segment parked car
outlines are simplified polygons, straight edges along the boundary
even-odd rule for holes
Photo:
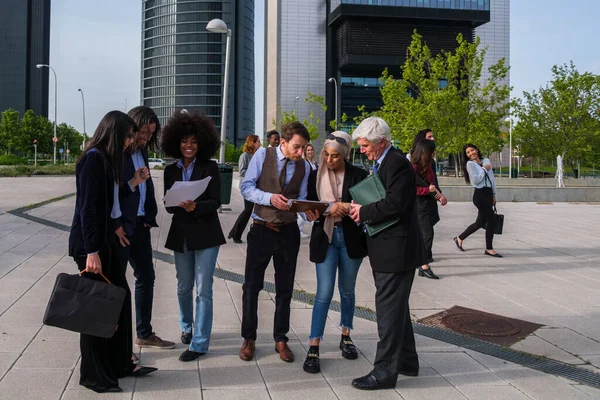
[[[161,167],[165,166],[165,162],[161,159],[157,158],[148,158],[150,170],[156,167]]]

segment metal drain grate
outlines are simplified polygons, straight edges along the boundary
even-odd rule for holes
[[[543,325],[507,317],[458,306],[454,306],[448,309],[421,319],[417,322],[427,325],[442,329],[446,329],[482,340],[505,346],[509,346],[517,342],[530,334]]]

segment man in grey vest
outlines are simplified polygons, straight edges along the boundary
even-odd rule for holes
[[[308,178],[311,166],[302,158],[303,149],[311,138],[305,126],[298,122],[293,122],[283,126],[279,145],[275,147],[262,148],[257,151],[250,162],[241,189],[242,196],[247,200],[254,203],[253,222],[247,237],[247,253],[245,269],[245,281],[243,285],[242,326],[241,332],[244,342],[239,354],[242,360],[249,361],[253,359],[258,325],[258,297],[263,285],[265,271],[272,257],[275,271],[276,303],[273,334],[275,342],[275,350],[283,361],[290,362],[294,361],[294,356],[287,344],[290,318],[290,306],[293,290],[297,258],[300,246],[300,235],[296,219],[296,213],[288,211],[287,199],[306,199]]]

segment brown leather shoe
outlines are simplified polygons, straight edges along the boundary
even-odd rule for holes
[[[253,359],[255,350],[255,341],[251,339],[246,339],[248,340],[244,340],[243,344],[240,350],[239,355],[240,358],[245,361],[250,361]]]
[[[294,360],[294,355],[290,348],[289,347],[286,342],[280,341],[282,342],[276,342],[275,349],[276,352],[279,353],[280,357],[281,360],[287,362],[293,362]]]

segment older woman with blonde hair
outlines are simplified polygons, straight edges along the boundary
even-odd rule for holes
[[[240,156],[238,164],[239,170],[239,185],[241,188],[241,183],[243,182],[248,166],[255,152],[260,148],[261,144],[259,136],[255,135],[248,135],[243,148],[243,152]],[[241,237],[246,227],[253,210],[254,203],[244,199],[244,209],[240,214],[228,235],[228,238],[233,240],[236,243],[242,243]]]
[[[323,336],[329,307],[332,299],[337,273],[341,308],[341,334],[340,348],[342,356],[347,359],[355,359],[359,356],[350,336],[353,323],[355,300],[355,287],[358,270],[367,251],[361,226],[357,225],[349,216],[351,198],[348,189],[368,176],[365,170],[354,166],[348,162],[353,139],[346,132],[336,131],[327,135],[319,160],[320,168],[312,172],[309,180],[308,199],[330,202],[329,210],[314,222],[310,243],[310,260],[316,263],[317,291],[313,307],[310,338],[310,347],[302,369],[310,374],[320,372],[319,353],[319,343]]]

